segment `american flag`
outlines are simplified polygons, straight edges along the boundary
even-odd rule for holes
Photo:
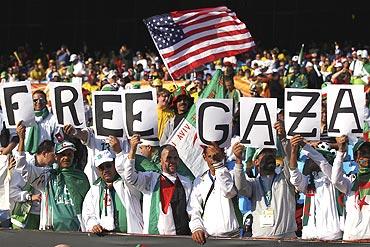
[[[157,15],[144,20],[152,38],[163,60],[170,73],[174,78],[178,78],[184,74],[204,64],[223,57],[233,56],[247,51],[253,48],[255,44],[247,27],[237,18],[235,13],[230,10],[226,7],[217,7],[215,8],[207,8],[183,11],[176,11],[160,15]]]

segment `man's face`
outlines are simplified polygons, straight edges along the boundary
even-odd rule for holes
[[[151,153],[152,147],[148,145],[140,145],[139,148],[140,154],[145,157],[149,159],[151,159]]]
[[[34,94],[33,95],[33,99],[34,109],[35,111],[39,111],[43,110],[46,106],[46,100],[44,95],[40,93],[36,93]]]
[[[176,102],[176,107],[179,113],[180,112],[186,112],[188,109],[188,102],[186,98],[186,96],[179,96]]]
[[[163,107],[167,105],[169,100],[169,95],[166,93],[161,93],[158,97],[158,106]]]
[[[368,145],[364,144],[357,152],[356,157],[356,162],[359,164],[360,168],[369,168],[370,158],[370,145]]]
[[[108,183],[112,183],[113,182],[115,177],[117,173],[115,168],[114,161],[110,161],[112,162],[105,162],[101,164],[98,168],[100,177],[106,182]]]
[[[52,165],[55,161],[55,156],[56,158],[54,151],[50,151],[48,152],[44,152],[42,153],[43,163],[42,165],[47,166],[48,166]]]
[[[225,86],[227,90],[227,91],[231,92],[234,88],[234,84],[230,81],[226,80],[225,82]]]
[[[274,149],[264,149],[260,154],[255,162],[255,163],[259,168],[261,173],[265,174],[266,175],[270,175],[274,174],[276,166],[276,150]]]
[[[57,163],[60,168],[67,168],[71,166],[73,162],[74,156],[74,151],[70,149],[68,149],[62,152],[63,153],[56,154],[56,159]]]
[[[179,157],[177,151],[173,149],[164,149],[161,153],[161,157],[160,159],[162,171],[168,173],[168,174],[172,174],[176,173],[177,169],[177,166],[179,161]]]
[[[225,156],[222,150],[213,146],[208,146],[206,149],[205,154],[204,152],[203,156],[209,167],[209,168],[213,168],[213,166],[211,165],[224,161]]]

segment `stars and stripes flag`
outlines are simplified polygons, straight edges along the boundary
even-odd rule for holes
[[[233,56],[247,51],[253,48],[255,44],[246,25],[237,18],[236,14],[226,7],[217,7],[215,8],[207,8],[183,11],[176,11],[154,16],[144,20],[144,21],[157,48],[165,64],[173,78],[177,78],[204,64],[223,57]]]

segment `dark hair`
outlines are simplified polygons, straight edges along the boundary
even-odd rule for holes
[[[160,147],[160,155],[162,155],[162,153],[164,150],[175,151],[178,153],[176,148],[173,146],[169,144],[166,144]]]
[[[159,88],[157,92],[157,97],[161,95],[166,94],[170,96],[172,94],[169,92],[170,91],[164,88]]]
[[[39,145],[37,149],[36,154],[41,154],[43,152],[50,152],[54,151],[54,142],[53,142],[50,140],[46,140],[42,141]]]
[[[363,155],[368,153],[369,151],[370,153],[370,142],[365,142],[359,149],[354,152],[354,158],[357,159],[361,153],[361,156],[363,156]]]
[[[41,90],[37,90],[33,92],[32,95],[38,94],[42,94],[46,100],[47,98],[47,96],[45,92]]]

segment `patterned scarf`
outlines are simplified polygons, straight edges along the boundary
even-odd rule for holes
[[[358,194],[360,199],[364,198],[366,195],[370,195],[370,168],[360,168],[359,171],[357,178],[356,178],[352,187],[352,191],[355,191],[357,195]]]

